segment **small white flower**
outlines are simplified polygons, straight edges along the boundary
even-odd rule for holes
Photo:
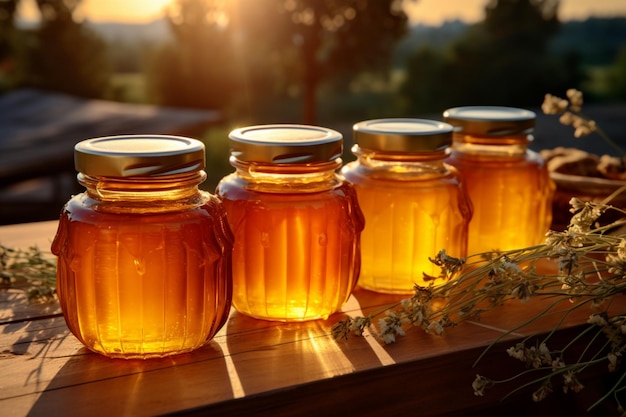
[[[551,384],[549,380],[548,380],[543,384],[541,385],[539,389],[538,389],[532,394],[532,398],[534,402],[538,402],[543,400],[544,399],[552,392],[552,388]]]
[[[608,324],[606,320],[601,315],[597,314],[594,314],[589,317],[588,322],[590,324],[596,325],[602,327],[606,327]]]
[[[564,125],[572,125],[574,122],[574,118],[575,116],[570,112],[564,112],[559,118],[559,122]]]
[[[541,106],[542,110],[545,114],[558,114],[562,113],[567,109],[568,105],[568,101],[559,97],[549,94],[545,94],[544,101]]]
[[[558,357],[553,360],[551,365],[553,370],[556,370],[564,368],[566,366],[565,363],[562,358]]]
[[[488,388],[492,387],[494,383],[493,381],[487,378],[480,375],[476,375],[476,377],[472,384],[472,387],[474,391],[474,395],[477,396],[484,396],[484,391]]]
[[[583,96],[582,92],[576,89],[572,88],[566,91],[566,94],[568,98],[570,103],[570,107],[573,111],[577,111],[577,112],[581,110],[583,103]]]
[[[427,333],[433,334],[440,335],[442,334],[444,329],[441,322],[437,320],[430,323],[426,329]]]
[[[578,379],[576,374],[572,371],[568,371],[563,374],[564,383],[563,390],[566,394],[570,390],[574,392],[578,392],[582,390],[584,386]]]
[[[608,362],[609,360],[609,364],[608,366],[609,372],[613,372],[617,369],[618,357],[615,353],[612,352],[607,355]]]
[[[395,343],[395,334],[393,333],[385,333],[380,335],[381,338],[384,343],[387,344]]]
[[[513,347],[511,347],[507,349],[507,351],[508,355],[512,357],[521,361],[525,361],[525,351],[524,344],[522,343],[518,343]]]

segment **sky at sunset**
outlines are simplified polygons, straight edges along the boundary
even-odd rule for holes
[[[83,0],[79,15],[84,16],[93,21],[148,22],[163,16],[163,7],[173,0]],[[413,23],[422,23],[436,25],[446,20],[459,19],[469,22],[475,22],[483,19],[483,9],[488,0],[419,0],[414,2],[407,2],[407,13]],[[626,16],[626,0],[561,0],[560,15],[561,20],[578,20],[593,16],[599,17],[616,16]],[[36,15],[34,11],[35,0],[24,0],[22,15],[31,18]]]

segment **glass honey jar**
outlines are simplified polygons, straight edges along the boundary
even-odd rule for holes
[[[474,208],[474,214],[469,226],[468,249],[469,254],[516,249],[542,243],[551,223],[551,205],[554,187],[545,164],[539,154],[527,148],[533,139],[536,114],[524,109],[493,106],[468,106],[448,109],[443,113],[444,119],[455,127],[452,150],[448,163],[457,167],[464,176]]]
[[[58,256],[57,290],[64,317],[71,332],[89,349],[110,357],[123,358],[142,358],[161,357],[190,351],[204,345],[224,324],[230,311],[232,288],[231,261],[233,237],[228,225],[225,212],[218,198],[197,188],[206,176],[204,169],[205,154],[203,142],[187,138],[161,135],[145,136],[130,135],[96,138],[79,142],[75,147],[75,165],[78,172],[78,181],[87,189],[69,200],[62,211],[57,233],[52,244],[52,252]]]
[[[366,222],[361,241],[362,264],[359,286],[374,291],[388,293],[413,293],[415,284],[427,285],[442,272],[429,258],[434,258],[440,250],[445,250],[449,256],[466,257],[468,225],[471,215],[471,205],[458,171],[444,162],[452,141],[452,126],[446,123],[421,119],[391,119],[366,120],[353,126],[354,143],[352,150],[358,160],[346,164],[341,171],[344,177],[354,185]]]
[[[360,234],[363,228],[363,219],[353,187],[336,174],[342,163],[343,138],[341,134],[333,130],[314,126],[284,124],[254,126],[233,130],[229,135],[231,151],[230,162],[236,171],[223,178],[217,186],[217,195],[222,199],[235,240],[233,255],[233,306],[241,313],[260,319],[282,321],[301,321],[326,318],[341,308],[350,295],[358,279],[360,266]]]

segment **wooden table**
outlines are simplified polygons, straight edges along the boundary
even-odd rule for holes
[[[133,416],[175,414],[198,415],[316,415],[372,416],[499,415],[611,415],[613,404],[589,414],[581,413],[591,402],[588,398],[555,392],[547,402],[534,404],[527,391],[503,402],[499,399],[513,387],[495,388],[484,397],[475,397],[471,385],[476,373],[493,377],[512,375],[518,365],[503,352],[515,343],[510,339],[494,348],[474,369],[473,363],[486,346],[504,331],[542,307],[542,303],[512,304],[485,315],[481,322],[467,322],[447,331],[444,336],[431,336],[413,328],[394,345],[382,346],[371,336],[338,342],[330,336],[331,326],[345,314],[358,315],[388,304],[398,298],[360,290],[356,291],[342,311],[326,321],[282,324],[251,319],[233,311],[226,325],[208,345],[194,352],[164,359],[142,360],[109,359],[85,349],[66,327],[58,303],[36,305],[28,304],[22,291],[11,289],[0,292],[0,415],[5,416]],[[0,227],[0,243],[12,247],[27,247],[35,244],[47,251],[58,224],[53,221]],[[590,313],[583,308],[580,314],[570,317],[561,333],[577,332]],[[555,316],[524,330],[524,334],[549,331],[555,322]]]

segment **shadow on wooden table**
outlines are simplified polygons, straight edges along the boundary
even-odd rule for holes
[[[218,343],[213,342],[194,352],[162,359],[138,360],[110,359],[82,348],[78,353],[68,358],[50,358],[55,352],[47,352],[49,362],[64,361],[63,365],[45,388],[28,414],[30,416],[104,415],[111,416],[122,416],[161,415],[176,411],[183,407],[191,409],[214,398],[221,399],[232,395],[228,371],[222,356],[222,351]]]
[[[588,375],[587,384],[583,392],[564,394],[561,381],[554,381],[554,392],[541,402],[533,402],[532,394],[539,386],[532,385],[509,396],[512,390],[537,377],[537,373],[517,379],[513,384],[502,384],[487,390],[484,397],[477,397],[471,385],[477,374],[499,380],[504,380],[527,370],[522,363],[511,358],[506,351],[522,339],[518,336],[509,335],[486,350],[486,346],[493,342],[506,331],[525,321],[529,313],[545,306],[540,304],[530,307],[528,303],[521,307],[518,302],[516,311],[507,310],[506,305],[486,315],[481,322],[466,322],[445,330],[441,336],[431,335],[418,328],[408,328],[406,336],[399,336],[394,344],[385,345],[385,350],[395,363],[385,367],[385,376],[366,371],[356,375],[354,383],[363,385],[359,392],[362,400],[342,398],[344,402],[359,401],[362,414],[381,415],[405,415],[407,410],[415,410],[415,415],[424,416],[552,416],[574,416],[601,417],[618,416],[617,406],[611,397],[590,411],[586,409],[609,391],[620,375],[607,374],[604,363]],[[377,305],[363,310],[364,314],[384,310],[377,301],[384,300],[385,296],[358,289],[353,293],[361,305]],[[585,325],[579,325],[560,332],[551,342],[566,343],[578,334]],[[537,325],[529,329],[526,334],[536,334],[535,340],[539,343],[546,335],[545,328]],[[342,346],[347,356],[351,356],[356,347],[352,340]],[[561,319],[558,313],[547,321],[551,326]],[[501,326],[510,326],[502,330],[490,325],[490,320]],[[387,306],[402,297],[389,296]],[[582,354],[579,349],[573,356]],[[419,359],[413,360],[417,352]],[[502,315],[511,317],[503,320]]]

